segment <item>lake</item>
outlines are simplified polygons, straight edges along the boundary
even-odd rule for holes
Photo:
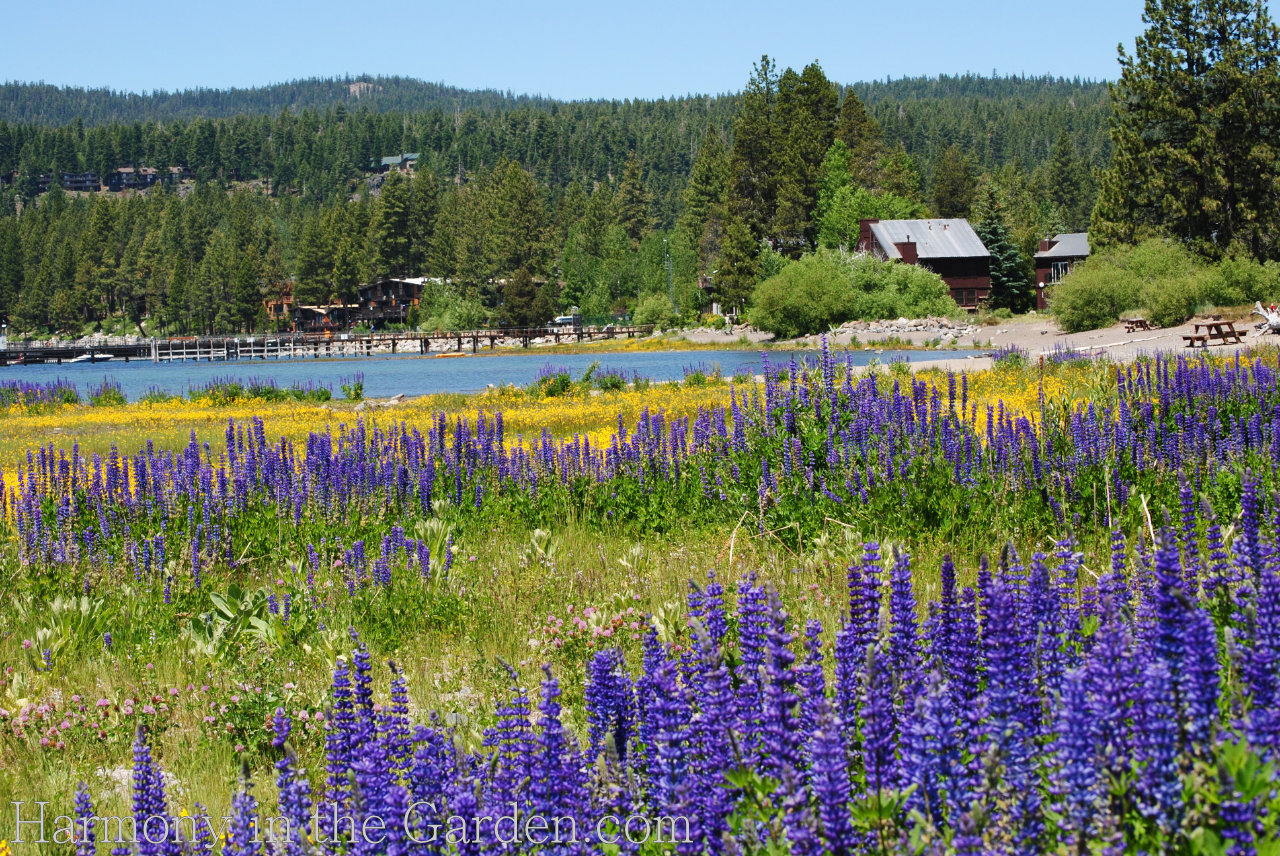
[[[717,365],[724,376],[761,371],[762,352],[745,350],[700,350],[585,354],[550,354],[526,351],[446,357],[410,355],[322,360],[304,360],[156,363],[142,361],[19,366],[0,369],[0,380],[48,382],[61,378],[74,383],[82,395],[105,378],[118,382],[131,402],[152,389],[183,396],[193,387],[203,387],[215,378],[270,378],[279,387],[308,384],[330,388],[341,398],[340,383],[362,373],[366,397],[411,396],[447,392],[474,392],[491,385],[528,385],[547,364],[567,369],[576,380],[589,365],[598,360],[601,370],[612,369],[658,381],[682,379],[690,368],[709,372]],[[961,358],[985,352],[965,350],[939,352],[882,350],[835,352],[841,364],[850,356],[859,367],[877,361],[930,359],[938,357]],[[773,365],[784,364],[792,357],[816,359],[818,351],[769,351],[768,358]]]

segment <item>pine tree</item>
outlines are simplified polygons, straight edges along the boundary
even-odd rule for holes
[[[865,187],[871,187],[875,184],[882,140],[882,130],[868,112],[865,105],[852,90],[847,90],[841,103],[837,123],[836,138],[846,146],[850,154],[850,171],[854,182]]]
[[[520,327],[527,327],[548,319],[538,319],[534,314],[534,306],[538,293],[537,287],[528,268],[522,267],[506,279],[502,289],[502,318],[505,323]]]
[[[1088,201],[1091,195],[1091,179],[1087,165],[1078,158],[1069,134],[1063,129],[1054,145],[1045,174],[1047,196],[1060,213],[1062,219],[1070,231],[1088,231],[1089,208]]]
[[[1258,0],[1147,0],[1143,17],[1146,29],[1137,40],[1133,57],[1120,49],[1121,78],[1111,87],[1113,158],[1102,179],[1092,230],[1097,243],[1131,242],[1152,234],[1170,234],[1213,256],[1237,244],[1259,259],[1280,256],[1276,235],[1280,220],[1280,160],[1273,139],[1280,121],[1280,33]]]
[[[22,291],[24,276],[24,260],[16,219],[7,218],[0,221],[0,319],[11,321],[16,310],[19,296]]]
[[[744,307],[757,283],[760,265],[760,246],[746,222],[737,218],[731,218],[727,224],[722,249],[721,264],[713,279],[714,292],[725,310]]]
[[[642,237],[653,228],[655,222],[651,211],[653,197],[644,184],[642,165],[636,152],[632,151],[627,157],[622,177],[615,197],[616,215],[620,224],[624,227],[634,246],[638,247]]]
[[[753,68],[753,74],[743,94],[741,103],[734,121],[734,138],[729,160],[730,174],[729,198],[731,216],[748,227],[756,241],[764,235],[775,214],[779,165],[779,132],[776,114],[778,81],[773,61],[766,55]]]
[[[974,230],[990,254],[991,290],[989,300],[990,308],[1005,308],[1015,312],[1022,312],[1032,308],[1034,293],[1032,286],[1032,267],[1029,260],[1022,253],[1011,235],[1002,201],[996,187],[988,181],[979,191],[973,214],[979,220]]]
[[[969,160],[957,146],[953,145],[944,150],[937,164],[933,185],[934,206],[940,218],[960,218],[967,217],[971,208],[976,187],[976,182]]]
[[[699,244],[708,225],[713,220],[723,220],[725,198],[729,177],[729,165],[723,142],[719,133],[715,128],[709,126],[704,134],[702,143],[692,167],[689,179],[682,193],[684,211],[678,223],[677,229],[686,235],[689,243],[695,247]]]
[[[808,65],[799,74],[788,68],[780,77],[778,86],[777,117],[781,146],[778,155],[779,171],[775,212],[770,231],[775,246],[786,255],[796,257],[815,242],[817,228],[810,218],[818,205],[820,171],[825,157],[834,139],[838,97],[837,87],[827,79],[817,62]]]
[[[375,213],[373,240],[373,252],[374,274],[379,277],[408,275],[412,249],[410,212],[411,190],[408,183],[399,172],[390,172],[382,186]]]

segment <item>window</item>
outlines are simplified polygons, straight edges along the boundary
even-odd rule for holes
[[[1069,261],[1056,261],[1051,263],[1050,275],[1048,284],[1053,284],[1062,280],[1071,270],[1077,262],[1074,260]]]

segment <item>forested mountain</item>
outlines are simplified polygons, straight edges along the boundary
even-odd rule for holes
[[[55,126],[78,122],[89,125],[203,118],[226,118],[242,115],[274,115],[282,111],[324,110],[344,103],[349,109],[362,108],[377,112],[418,112],[435,108],[446,111],[474,109],[486,112],[523,107],[546,108],[559,102],[547,98],[485,90],[469,90],[403,77],[346,76],[339,78],[313,78],[260,87],[221,89],[202,88],[170,92],[131,93],[102,88],[58,87],[42,83],[6,82],[0,85],[0,118],[13,123],[31,123]]]
[[[112,316],[183,332],[260,327],[262,301],[290,284],[308,302],[351,298],[357,282],[384,273],[436,275],[452,282],[423,307],[423,319],[445,324],[526,317],[531,289],[505,296],[502,284],[521,272],[548,284],[538,296],[539,309],[577,305],[592,314],[627,311],[658,292],[688,313],[707,305],[698,277],[715,278],[711,295],[727,306],[743,306],[757,280],[817,244],[845,245],[861,216],[976,215],[1005,222],[1025,256],[1045,232],[1086,226],[1093,199],[1093,171],[1108,159],[1106,90],[1102,84],[1044,78],[953,77],[861,84],[841,90],[816,66],[778,71],[766,56],[739,95],[658,100],[570,102],[461,90],[399,78],[313,80],[257,89],[140,95],[7,83],[0,106],[0,130],[0,313],[21,329],[77,331]],[[142,195],[39,193],[41,176],[93,170],[100,178],[125,166],[189,167],[195,182]],[[372,160],[407,152],[419,153],[415,175],[383,184],[367,170]]]

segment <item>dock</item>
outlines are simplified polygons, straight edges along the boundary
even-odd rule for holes
[[[586,327],[489,328],[463,331],[297,334],[289,333],[248,336],[203,336],[154,338],[131,344],[99,345],[62,345],[9,339],[6,349],[0,352],[5,365],[16,365],[148,361],[153,363],[356,358],[385,354],[421,354],[492,350],[500,343],[528,348],[537,340],[554,344],[646,336],[653,332],[653,325],[609,325]]]

